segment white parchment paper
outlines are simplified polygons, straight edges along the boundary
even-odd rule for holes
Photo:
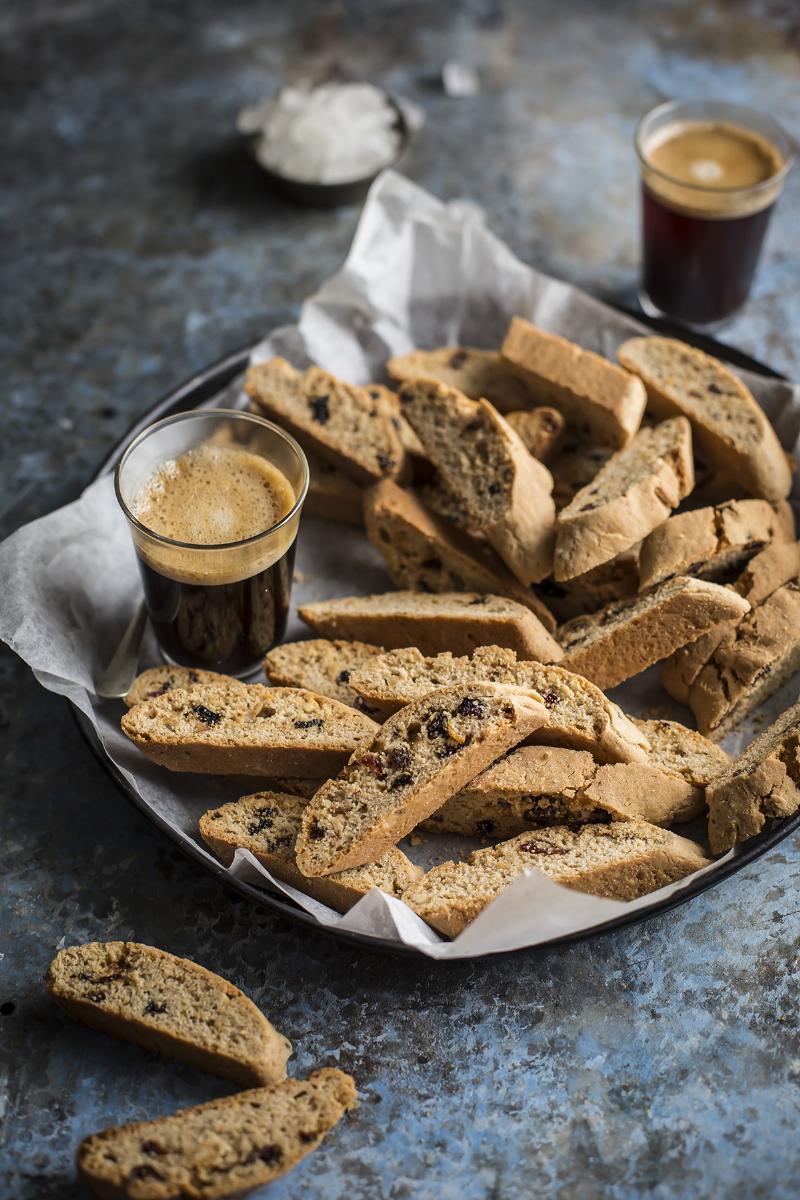
[[[299,325],[275,330],[253,353],[257,360],[281,353],[300,367],[313,361],[357,384],[381,379],[386,357],[417,348],[460,343],[497,348],[515,313],[611,357],[618,343],[643,327],[583,293],[526,267],[485,226],[479,211],[464,203],[444,204],[391,171],[373,185],[345,265],[304,304]],[[43,686],[70,699],[93,725],[107,754],[155,817],[212,863],[197,833],[197,820],[204,810],[259,787],[232,780],[169,773],[148,762],[119,732],[122,702],[98,702],[91,683],[110,656],[141,596],[139,577],[125,521],[117,506],[110,476],[88,487],[79,500],[20,529],[0,547],[0,636],[28,663]],[[686,886],[686,880],[633,902],[616,902],[568,891],[535,870],[515,882],[454,942],[444,942],[400,902],[373,890],[344,917],[271,878],[250,854],[240,849],[229,871],[243,881],[276,889],[293,899],[321,923],[402,942],[436,958],[468,958],[534,945],[592,927],[663,898]],[[391,585],[380,558],[357,530],[307,519],[301,525],[294,602],[389,589]],[[784,446],[796,452],[800,423],[800,391],[794,386],[742,373],[775,424]],[[629,711],[687,718],[687,711],[671,706],[652,669],[613,694]],[[422,844],[402,844],[408,855],[426,867],[478,844],[429,836]],[[767,705],[761,724],[794,701],[797,688],[790,683]],[[733,752],[753,733],[747,726],[727,744]],[[287,637],[301,637],[308,633],[293,614]],[[146,641],[142,667],[156,662],[155,647]],[[238,402],[236,387],[220,398],[220,403]]]

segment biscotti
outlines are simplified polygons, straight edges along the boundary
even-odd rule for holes
[[[661,337],[637,337],[624,342],[618,350],[619,361],[626,368],[642,378],[647,390],[648,409],[660,418],[681,414],[690,418],[697,447],[719,472],[732,478],[752,495],[774,500],[785,498],[791,489],[791,470],[789,461],[767,417],[741,380],[719,361],[683,342]]]
[[[502,685],[477,683],[442,689],[402,709],[388,720],[369,746],[355,754],[337,778],[324,783],[306,807],[296,848],[298,867],[309,876],[327,875],[376,860],[491,762],[549,720],[549,713],[540,695]]]
[[[209,685],[174,691],[130,709],[121,721],[122,730],[149,759],[171,770],[217,774],[317,777],[335,773],[357,747],[370,740],[377,726],[369,717],[339,702],[302,689],[265,687],[260,685],[233,688],[219,685]]]
[[[747,601],[730,589],[717,584],[679,576],[660,585],[645,595],[611,606],[595,614],[574,619],[559,627],[558,637],[564,649],[563,667],[583,675],[603,689],[615,686],[671,654],[680,647],[692,641],[717,623],[746,613],[750,607]]]
[[[363,485],[356,482],[339,467],[321,458],[306,446],[305,451],[309,468],[309,485],[303,510],[303,515],[358,527],[363,526]]]
[[[535,404],[551,405],[563,413],[571,428],[591,432],[593,441],[618,447],[626,445],[639,428],[646,401],[645,389],[638,378],[597,354],[584,350],[568,340],[540,329],[520,317],[514,317],[501,349],[503,359],[529,387]]]
[[[627,446],[611,457],[588,486],[577,493],[571,502],[558,513],[553,577],[558,581],[580,576],[631,548],[665,520],[682,499],[691,492],[694,482],[690,424],[685,418],[676,418],[639,431]]]
[[[789,817],[800,809],[800,704],[796,704],[783,714],[751,744],[707,790],[709,841],[713,853],[721,853],[761,832],[768,819]]]
[[[428,872],[404,897],[406,903],[432,927],[450,938],[456,936],[481,913],[509,884],[531,868],[544,872],[552,881],[570,889],[619,900],[631,900],[678,880],[710,864],[698,845],[688,839],[642,821],[624,821],[607,824],[587,824],[575,830],[558,827],[527,832],[497,846],[474,852],[465,863],[446,863]]]
[[[478,646],[490,644],[512,649],[521,657],[544,662],[557,661],[561,656],[561,648],[531,611],[514,601],[500,596],[461,592],[436,594],[397,591],[369,596],[348,597],[300,606],[298,616],[320,635],[331,638],[342,637],[366,641],[392,649],[415,645],[424,654],[435,654],[447,649],[457,654],[469,653]]]
[[[542,406],[533,409],[507,412],[505,416],[507,421],[519,436],[529,453],[546,464],[559,449],[566,427],[564,417],[554,408]]]
[[[504,362],[497,351],[457,346],[429,350],[416,350],[404,355],[390,358],[386,369],[391,378],[400,383],[418,380],[433,380],[455,388],[474,400],[485,398],[501,412],[529,408],[532,402],[529,389]]]
[[[634,763],[597,764],[589,752],[549,746],[522,746],[485,770],[422,823],[425,830],[506,839],[528,829],[619,820],[639,819],[666,826],[695,817],[705,809],[704,789],[650,764]]]
[[[461,500],[471,526],[481,530],[517,579],[527,586],[551,574],[552,565],[555,507],[551,497],[553,482],[547,468],[529,453],[516,432],[486,400],[474,401],[456,390],[432,381],[417,381],[403,385],[399,394],[402,411],[422,442],[427,454],[451,491]]]
[[[790,505],[785,501],[770,502],[762,499],[730,500],[720,505],[693,510],[670,517],[644,539],[639,554],[640,588],[644,590],[678,574],[686,574],[722,582],[729,573],[740,570],[747,560],[769,543],[793,541],[795,534],[795,521]]]
[[[77,1150],[77,1165],[81,1182],[100,1200],[217,1200],[242,1196],[283,1175],[318,1145],[345,1113],[356,1106],[357,1097],[353,1078],[337,1069],[326,1068],[313,1073],[306,1079],[289,1079],[270,1087],[251,1089],[153,1120],[114,1127],[84,1139]]]
[[[693,730],[676,721],[660,719],[636,719],[635,723],[648,739],[649,745],[648,761],[666,772],[681,777],[694,786],[704,788],[728,768],[730,757],[722,748]]]
[[[555,626],[554,618],[542,601],[515,578],[488,545],[478,543],[464,532],[428,511],[412,491],[398,487],[393,481],[384,481],[367,490],[364,499],[364,514],[367,536],[383,558],[395,586],[413,590],[438,593],[467,590],[507,596],[531,609],[550,630]]]
[[[199,965],[156,948],[133,942],[114,941],[105,943],[94,942],[62,949],[51,963],[44,981],[51,995],[71,1016],[90,1026],[247,1087],[281,1081],[286,1076],[286,1063],[293,1050],[289,1041],[278,1033],[250,999],[228,981]]]
[[[448,652],[426,658],[416,647],[395,650],[372,659],[352,674],[351,684],[370,706],[388,715],[440,688],[474,681],[502,683],[532,689],[542,695],[550,714],[549,724],[531,734],[532,740],[541,737],[550,745],[561,745],[590,751],[598,761],[645,762],[649,756],[648,736],[593,684],[580,676],[555,666],[546,666],[530,661],[518,661],[513,651],[493,646],[478,646],[471,656],[455,656]]]
[[[225,865],[231,864],[237,848],[245,848],[277,879],[344,913],[374,887],[398,899],[422,874],[422,869],[416,866],[397,848],[391,847],[375,862],[325,877],[308,878],[297,869],[295,846],[307,801],[292,795],[264,791],[250,795],[207,812],[200,818],[199,829],[204,840]]]
[[[172,690],[183,689],[199,684],[219,684],[236,687],[239,682],[232,677],[206,670],[167,665],[147,669],[137,677],[124,699],[126,706],[132,707],[145,700],[154,699]],[[242,688],[248,686],[241,683]]]
[[[351,674],[374,657],[382,653],[382,647],[357,641],[318,639],[310,639],[305,641],[281,644],[270,651],[264,659],[264,669],[268,679],[274,684],[287,687],[302,688],[329,697],[374,716],[362,698],[350,685]]]
[[[251,365],[246,374],[244,388],[262,412],[288,429],[304,447],[309,446],[318,455],[341,469],[356,482],[369,483],[384,477],[402,477],[408,470],[407,455],[392,420],[392,412],[384,397],[371,394],[369,389],[352,386],[315,366],[300,373],[282,358],[275,358],[267,362]]]

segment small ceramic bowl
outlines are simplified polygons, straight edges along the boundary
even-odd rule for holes
[[[412,135],[402,110],[389,92],[382,88],[378,88],[395,114],[394,128],[399,134],[399,142],[396,154],[378,169],[366,176],[356,179],[333,183],[315,183],[285,176],[264,165],[257,157],[256,148],[260,134],[256,133],[243,135],[251,155],[273,186],[288,198],[301,205],[309,207],[332,208],[359,203],[364,199],[370,187],[381,171],[395,166],[408,147]]]

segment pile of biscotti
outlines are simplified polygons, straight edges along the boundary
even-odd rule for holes
[[[164,667],[144,674],[131,692],[122,730],[152,759],[168,769],[261,777],[263,789],[203,815],[199,832],[226,863],[244,846],[277,877],[343,911],[373,886],[401,898],[431,926],[449,937],[459,932],[513,879],[532,866],[569,888],[628,900],[684,877],[800,805],[800,710],[790,709],[733,763],[716,743],[800,667],[800,554],[789,497],[793,468],[767,418],[742,382],[721,363],[679,341],[636,337],[620,346],[618,365],[515,317],[500,352],[452,347],[392,358],[386,369],[398,388],[352,386],[315,367],[300,372],[280,358],[250,367],[245,386],[254,407],[295,434],[312,463],[308,513],[364,527],[398,590],[307,604],[299,613],[317,637],[276,648],[264,662],[271,687]],[[666,691],[693,711],[697,731],[670,720],[633,721],[603,693],[658,662]],[[482,837],[492,844],[422,875],[396,844],[416,829]],[[707,847],[672,830],[708,814]]]

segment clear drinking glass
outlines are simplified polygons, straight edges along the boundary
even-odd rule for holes
[[[769,117],[745,106],[719,101],[675,101],[656,106],[640,123],[634,139],[641,173],[643,270],[640,297],[643,308],[651,315],[666,315],[689,325],[712,326],[730,317],[747,299],[771,214],[792,163],[792,147],[781,127]],[[737,130],[746,146],[749,134],[754,145],[774,149],[774,171],[770,165],[768,177],[746,186],[719,186],[724,174],[719,162],[702,160],[694,164],[696,176],[691,182],[656,167],[651,159],[657,148],[681,130],[693,127]]]
[[[296,441],[279,427],[257,415],[220,409],[180,414],[155,423],[136,437],[122,455],[115,474],[116,495],[127,519],[137,554],[148,613],[163,655],[171,663],[214,670],[241,677],[256,671],[265,653],[283,637],[288,616],[296,538],[309,480],[308,462]],[[158,468],[191,450],[207,444],[262,457],[284,475],[294,494],[294,503],[285,516],[271,527],[238,541],[204,544],[176,540],[148,528],[135,514],[137,494]]]

